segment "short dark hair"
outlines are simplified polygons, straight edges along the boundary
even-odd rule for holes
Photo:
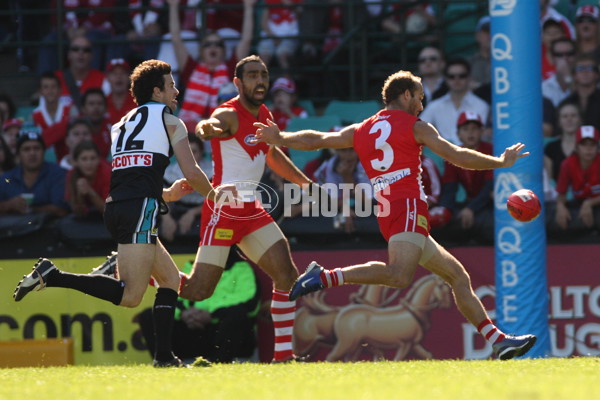
[[[395,101],[408,89],[412,96],[418,87],[421,78],[408,71],[401,70],[389,76],[384,83],[382,90],[382,101],[386,106]]]
[[[67,135],[68,135],[72,128],[77,125],[83,125],[87,126],[91,133],[93,131],[93,127],[91,122],[88,117],[77,117],[72,119],[71,119],[68,124],[67,131]]]
[[[73,151],[73,158],[76,159],[79,157],[82,152],[87,150],[91,150],[95,151],[98,156],[100,156],[100,152],[97,145],[91,140],[82,140],[82,141],[78,143],[75,147]]]
[[[0,147],[4,152],[4,160],[0,165],[1,170],[2,168],[2,173],[3,173],[15,167],[15,163],[14,156],[11,150],[5,140],[3,136],[4,135],[0,135]]]
[[[245,65],[252,62],[257,62],[262,64],[266,66],[264,62],[259,56],[255,55],[251,55],[242,59],[236,64],[235,71],[235,75],[238,79],[242,79],[243,74]]]
[[[447,75],[450,68],[451,67],[456,65],[460,65],[465,67],[468,76],[471,72],[471,67],[469,63],[466,59],[462,58],[458,57],[460,58],[454,58],[448,61],[445,67],[444,71],[444,75]]]
[[[86,103],[87,99],[92,95],[97,95],[101,96],[105,104],[106,104],[106,97],[102,89],[98,88],[91,88],[87,90],[86,90],[83,95],[81,99],[81,105],[87,104]]]
[[[61,83],[61,82],[57,75],[53,72],[52,71],[49,71],[42,73],[39,80],[40,86],[43,79],[51,79],[55,81],[59,87],[60,89]]]
[[[131,81],[130,91],[135,101],[138,106],[150,102],[152,98],[154,88],[157,87],[164,91],[165,87],[164,75],[169,75],[172,71],[170,64],[159,60],[147,60],[138,65],[133,71],[130,77]]]
[[[13,99],[9,94],[5,93],[0,93],[0,102],[3,102],[7,104],[8,108],[8,118],[6,119],[11,119],[15,117],[17,109],[17,107]]]

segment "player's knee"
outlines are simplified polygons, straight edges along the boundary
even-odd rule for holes
[[[388,285],[390,286],[401,289],[407,288],[412,282],[412,278],[404,275],[405,274],[394,274],[390,279],[391,283]]]
[[[453,289],[464,288],[468,288],[471,284],[470,277],[465,270],[459,270],[449,275],[447,281]]]
[[[141,302],[143,298],[143,294],[141,295],[124,293],[123,297],[121,301],[120,306],[122,306],[128,308],[134,308],[138,306]]]
[[[189,290],[183,289],[181,295],[181,297],[194,301],[201,301],[211,297],[214,291],[214,288],[201,287]]]

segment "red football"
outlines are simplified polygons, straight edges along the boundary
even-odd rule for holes
[[[541,210],[541,204],[536,194],[532,191],[528,189],[520,189],[511,194],[508,198],[507,203],[507,208],[510,215],[517,220],[523,222],[529,222],[537,218]]]

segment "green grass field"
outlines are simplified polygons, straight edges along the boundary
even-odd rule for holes
[[[0,400],[58,400],[169,399],[212,400],[222,399],[235,400],[276,400],[423,399],[473,399],[484,400],[497,399],[518,400],[522,399],[543,400],[600,399],[600,358],[585,358],[496,361],[429,361],[286,364],[282,365],[252,364],[215,365],[211,368],[155,369],[147,365],[100,367],[30,368],[0,369]]]

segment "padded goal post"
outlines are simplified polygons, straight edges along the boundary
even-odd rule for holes
[[[543,203],[543,146],[542,119],[540,6],[538,1],[496,1],[490,0],[491,30],[493,140],[495,155],[500,155],[504,149],[517,142],[524,143],[530,156],[517,161],[513,167],[495,170],[494,178],[495,224],[495,246],[496,318],[498,326],[506,333],[521,334],[532,333],[538,337],[537,344],[528,352],[527,357],[544,357],[550,353],[550,341],[548,325],[548,293],[546,269],[546,239],[544,209],[536,220],[526,223],[518,222],[509,215],[506,208],[506,200],[511,193],[522,188],[532,189]]]

